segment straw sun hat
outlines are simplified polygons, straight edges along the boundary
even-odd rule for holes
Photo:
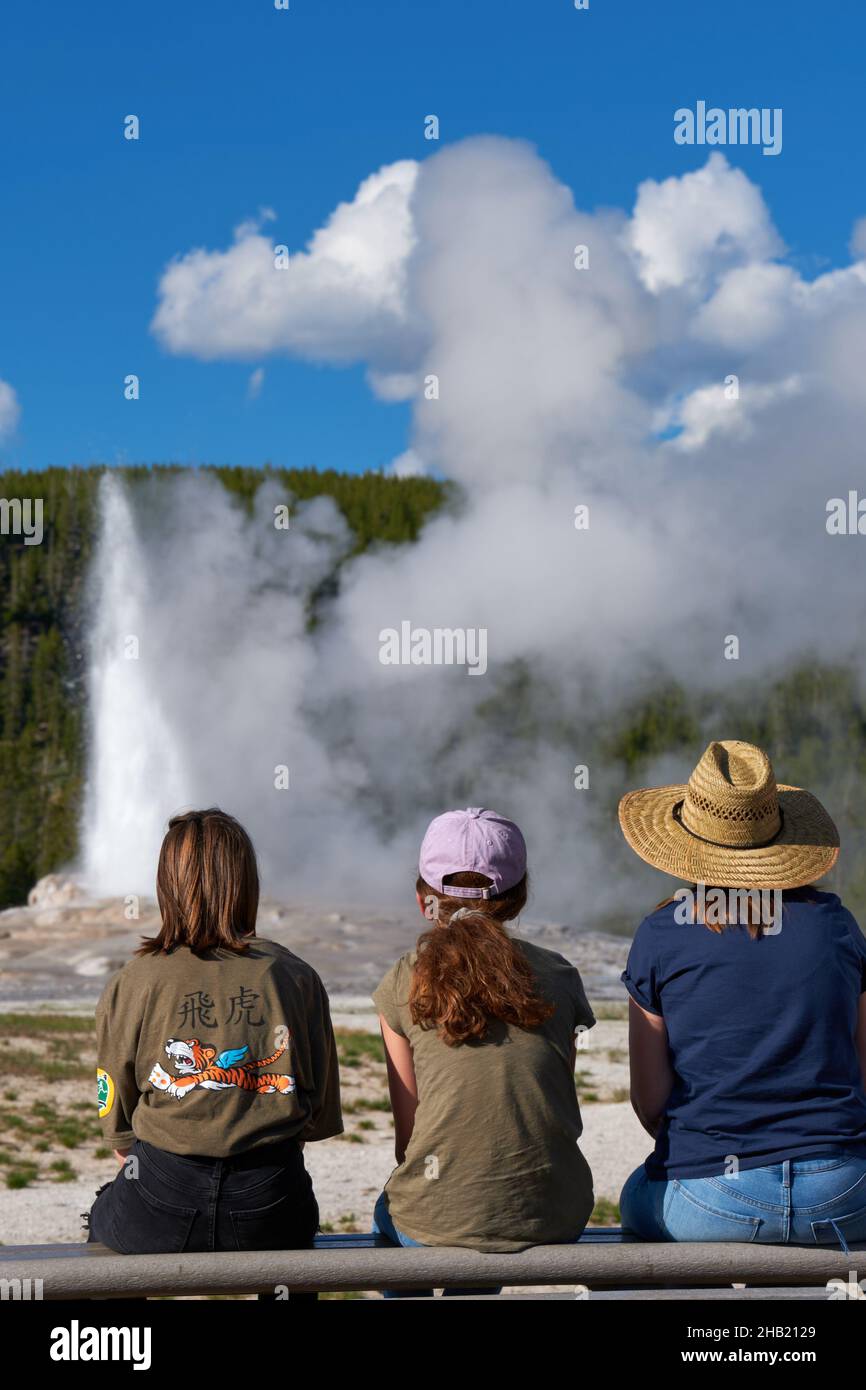
[[[734,888],[794,888],[811,882],[828,872],[839,855],[839,835],[832,820],[819,801],[806,790],[777,784],[770,761],[761,749],[739,740],[711,742],[686,784],[631,791],[619,803],[619,822],[628,844],[644,861],[687,882]]]

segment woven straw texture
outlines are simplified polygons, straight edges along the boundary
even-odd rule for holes
[[[758,888],[794,888],[814,881],[830,871],[839,854],[839,836],[834,823],[817,798],[802,789],[776,783],[769,757],[755,746],[739,741],[720,741],[710,744],[686,784],[629,792],[619,804],[619,821],[627,842],[643,860],[680,879],[723,887]]]

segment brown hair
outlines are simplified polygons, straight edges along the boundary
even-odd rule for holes
[[[437,1029],[439,1037],[449,1046],[485,1038],[491,1018],[523,1028],[536,1028],[554,1013],[554,1007],[538,994],[535,978],[521,946],[509,937],[502,924],[518,916],[527,901],[528,882],[525,874],[518,884],[489,899],[466,899],[440,894],[419,877],[415,886],[433,919],[433,927],[419,937],[408,1002],[413,1022],[423,1027]],[[491,881],[480,873],[464,872],[448,876],[444,881],[458,887],[487,887]],[[455,914],[462,908],[465,912],[455,920]]]
[[[242,954],[249,949],[245,937],[254,936],[259,896],[258,872],[254,847],[244,828],[231,816],[216,807],[201,811],[191,811],[172,818],[161,848],[157,876],[157,897],[163,923],[157,936],[145,939],[135,954],[168,952],[178,945],[186,945],[197,955],[216,947],[224,947]]]
[[[757,906],[752,896],[756,894],[760,895],[761,889],[720,889],[727,895],[732,892],[747,894],[746,903],[746,922],[729,918],[726,910],[713,903],[714,915],[719,914],[723,920],[710,922],[701,917],[696,918],[700,923],[717,934],[732,926],[746,925],[751,939],[758,939],[763,936],[765,926],[770,924],[764,922],[762,914],[762,904]],[[806,885],[793,889],[782,890],[783,911],[786,902],[797,901],[816,901],[814,885]],[[655,911],[675,901],[675,897],[671,896],[656,905]],[[718,887],[705,885],[705,894],[718,891]],[[697,885],[693,884],[689,886],[691,892],[697,895]],[[739,909],[741,901],[739,897],[736,902]]]

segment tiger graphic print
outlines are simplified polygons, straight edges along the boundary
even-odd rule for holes
[[[287,1095],[295,1091],[294,1076],[273,1072],[261,1072],[262,1068],[269,1067],[286,1052],[288,1044],[284,1043],[268,1058],[244,1060],[248,1046],[217,1052],[216,1048],[193,1038],[186,1040],[168,1039],[164,1049],[178,1075],[173,1077],[157,1062],[150,1073],[149,1081],[155,1088],[179,1100],[198,1087],[213,1090],[236,1088],[259,1094],[276,1093]]]

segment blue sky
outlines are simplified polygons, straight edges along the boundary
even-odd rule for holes
[[[409,407],[375,399],[361,366],[314,366],[283,355],[212,363],[166,352],[150,331],[159,277],[170,260],[195,248],[225,249],[237,224],[263,207],[274,208],[279,239],[296,251],[368,174],[397,159],[425,159],[443,145],[480,132],[516,136],[531,141],[583,207],[631,207],[640,180],[683,174],[705,163],[706,151],[673,144],[673,111],[702,99],[719,106],[783,107],[785,144],[779,158],[766,158],[757,147],[729,149],[726,156],[759,184],[793,262],[806,278],[847,261],[852,224],[866,213],[861,63],[866,26],[862,5],[729,1],[723,5],[596,0],[582,13],[566,0],[442,0],[430,5],[400,0],[293,0],[287,13],[262,0],[76,6],[51,0],[3,15],[0,96],[0,226],[0,375],[17,393],[21,423],[0,445],[0,463],[7,466],[166,461],[333,467],[352,470],[385,465],[407,446]],[[132,111],[142,118],[140,142],[122,139],[122,118]],[[141,400],[125,402],[121,386],[128,371],[141,376]],[[423,140],[423,119],[433,111],[441,120],[440,145]],[[267,369],[261,394],[249,400],[246,385],[255,366]]]

